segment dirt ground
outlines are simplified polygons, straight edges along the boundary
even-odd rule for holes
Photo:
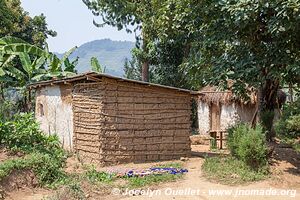
[[[300,154],[297,154],[292,148],[281,148],[278,144],[273,144],[274,148],[274,157],[271,162],[271,166],[272,176],[267,180],[244,185],[234,186],[223,185],[206,180],[202,175],[201,166],[204,161],[203,157],[206,153],[208,156],[213,156],[218,153],[212,153],[207,154],[208,147],[200,145],[193,146],[193,154],[194,156],[187,161],[185,166],[189,171],[183,180],[175,182],[163,184],[157,187],[158,191],[159,192],[153,191],[151,199],[160,200],[176,199],[181,200],[187,199],[192,200],[201,199],[205,200],[210,199],[223,199],[225,200],[234,198],[239,199],[272,199],[276,200],[293,199],[300,199]],[[126,200],[138,200],[145,199],[152,194],[146,190],[146,195],[132,196],[125,195]],[[259,195],[254,195],[259,190]],[[124,196],[124,192],[120,195],[115,196]],[[112,196],[106,199],[113,199]],[[196,194],[192,194],[194,190]],[[263,191],[265,195],[261,195]],[[222,153],[227,153],[226,151]]]
[[[272,175],[269,179],[245,185],[231,186],[215,183],[208,180],[203,176],[201,169],[205,156],[215,156],[220,152],[213,152],[207,153],[210,147],[203,145],[198,145],[192,146],[193,153],[191,158],[186,161],[168,161],[171,162],[181,162],[189,171],[183,178],[175,182],[171,182],[152,186],[136,190],[129,190],[121,191],[117,189],[112,189],[109,195],[104,196],[99,190],[99,195],[86,196],[90,199],[119,200],[117,199],[132,200],[150,199],[157,200],[163,200],[174,199],[183,200],[187,199],[191,200],[195,199],[230,199],[234,198],[239,199],[270,199],[275,200],[296,199],[300,199],[300,154],[295,152],[293,149],[284,147],[277,144],[272,144],[274,147],[274,155],[271,161],[271,167]],[[54,191],[47,190],[38,188],[32,189],[25,187],[9,192],[6,199],[11,200],[39,200],[54,193]],[[101,168],[97,170],[110,170],[116,168],[120,169],[137,168],[146,168],[154,165],[158,163],[135,164],[130,163],[111,167]],[[82,170],[79,163],[73,158],[68,160],[66,171],[80,173]],[[7,157],[0,155],[1,160]],[[130,193],[129,196],[126,192]],[[223,153],[227,153],[225,150]]]

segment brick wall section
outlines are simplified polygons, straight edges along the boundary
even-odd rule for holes
[[[79,154],[81,158],[90,162],[95,162],[105,165],[110,165],[129,162],[141,162],[176,159],[190,154],[190,139],[189,141],[191,123],[190,119],[191,109],[191,96],[187,93],[173,90],[127,82],[104,78],[102,82],[94,83],[83,83],[75,85],[73,93],[74,129],[74,141],[75,149]]]

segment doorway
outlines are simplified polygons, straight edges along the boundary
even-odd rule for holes
[[[210,113],[211,112],[210,129],[212,131],[220,131],[221,127],[220,117],[221,113],[221,106],[217,104],[213,103],[211,105]]]

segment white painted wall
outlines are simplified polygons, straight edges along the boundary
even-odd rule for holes
[[[198,118],[199,128],[199,132],[201,135],[205,135],[209,134],[210,124],[209,113],[209,107],[206,103],[199,101],[198,102]]]
[[[36,118],[40,124],[41,129],[47,134],[57,134],[64,148],[68,150],[72,150],[73,126],[73,117],[72,104],[63,100],[61,96],[61,90],[60,86],[47,86],[37,90],[36,103]],[[44,114],[42,117],[41,110],[41,104],[42,104]]]
[[[229,127],[233,125],[237,122],[239,118],[237,114],[236,107],[235,109],[235,104],[232,104],[228,105],[222,105],[221,108],[221,121],[220,119],[221,126],[221,130],[225,130]]]
[[[229,127],[240,121],[240,117],[238,114],[235,104],[230,104],[232,105],[221,105],[220,125],[221,129],[221,130],[225,130]],[[198,119],[199,129],[199,133],[203,135],[209,134],[210,126],[210,112],[208,104],[205,103],[201,101],[198,101]]]

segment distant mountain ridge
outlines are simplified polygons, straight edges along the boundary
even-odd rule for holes
[[[84,44],[78,47],[70,57],[71,60],[75,59],[78,55],[79,59],[78,64],[76,68],[79,73],[86,72],[91,70],[90,61],[91,57],[96,57],[99,61],[101,65],[106,67],[106,73],[117,76],[124,76],[124,70],[123,70],[125,59],[131,57],[131,50],[134,48],[135,44],[134,42],[126,41],[113,41],[109,39],[103,39],[101,40],[95,40]],[[56,53],[60,58],[63,54]]]

